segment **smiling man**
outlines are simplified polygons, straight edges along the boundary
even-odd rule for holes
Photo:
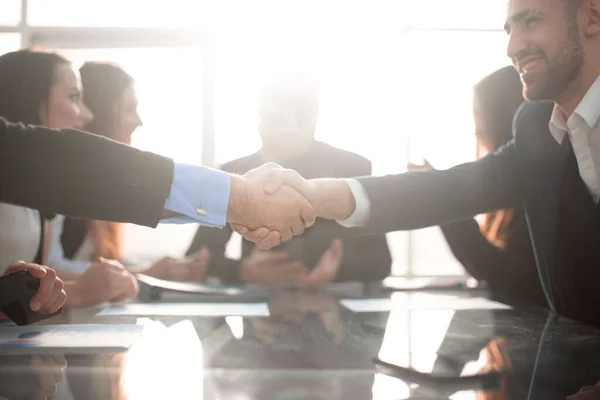
[[[600,326],[600,210],[598,203],[600,192],[600,0],[508,0],[505,29],[509,37],[507,53],[521,77],[527,102],[518,110],[513,126],[515,139],[497,152],[472,163],[464,164],[445,171],[432,170],[382,177],[368,177],[348,180],[328,179],[305,181],[291,170],[272,170],[270,179],[276,183],[284,183],[294,186],[312,200],[317,216],[335,220],[347,226],[363,226],[378,232],[415,229],[468,218],[478,214],[505,208],[522,206],[525,210],[540,276],[550,308],[569,317]],[[259,240],[258,233],[239,228],[246,236]],[[264,187],[269,192],[276,191],[279,185],[270,184]]]

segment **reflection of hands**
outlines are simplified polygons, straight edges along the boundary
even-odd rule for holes
[[[292,282],[296,283],[300,279],[306,276],[306,268],[298,261],[287,261],[288,256],[286,252],[282,251],[263,251],[255,247],[249,256],[242,260],[241,264],[240,275],[241,280],[246,283],[252,283],[272,286],[277,285],[281,285]]]
[[[38,395],[35,399],[46,399],[56,394],[58,385],[64,378],[63,370],[66,368],[67,364],[66,360],[63,355],[41,355],[39,356],[33,356],[30,364],[32,369],[38,376],[40,388]]]
[[[289,322],[300,322],[302,315],[309,313],[317,313],[329,336],[335,344],[340,344],[344,336],[344,332],[339,311],[339,305],[336,299],[326,292],[312,291],[295,291],[291,292],[283,292],[277,295],[269,301],[269,308],[271,317],[278,317]]]
[[[30,263],[26,263],[22,261],[17,261],[9,266],[5,274],[12,273],[21,270],[26,270],[32,276],[40,280],[39,287],[37,293],[33,295],[30,301],[30,306],[33,311],[38,311],[42,313],[50,314],[59,310],[64,304],[66,300],[66,293],[63,289],[64,285],[62,280],[57,277],[55,270],[48,267]]]
[[[57,354],[55,355],[0,355],[0,394],[1,398],[46,400],[47,398],[56,394],[58,385],[64,378],[63,372],[67,365],[66,360],[63,355]]]
[[[166,257],[155,263],[149,268],[142,273],[156,278],[173,281],[186,281],[203,282],[210,260],[210,253],[207,247],[203,247],[196,257],[188,257],[179,259],[171,257]]]
[[[137,282],[134,276],[130,273],[118,261],[101,258],[99,260],[91,263],[90,266],[81,277],[74,281],[68,282],[66,287],[69,295],[68,305],[72,307],[82,307],[94,305],[103,302],[108,301],[121,302],[138,295],[139,289]]]
[[[573,395],[567,397],[567,400],[600,400],[600,381],[594,386],[588,386],[584,387],[577,393]]]
[[[251,171],[242,177],[231,177],[231,192],[227,219],[234,229],[247,239],[266,249],[278,244],[280,240],[289,240],[295,235],[303,234],[305,228],[313,225],[316,217],[315,212],[309,198],[310,192],[302,192],[298,187],[281,183],[270,191],[264,190],[270,186],[274,171],[284,171],[277,164],[269,163]],[[297,175],[295,184],[299,185],[298,180],[299,175],[292,170],[288,175],[292,173]],[[256,231],[253,235],[245,235],[251,230]]]
[[[336,277],[343,258],[343,242],[339,239],[334,239],[328,249],[322,256],[314,269],[309,274],[304,277],[300,277],[298,281],[298,286],[307,288],[313,287],[333,281]]]

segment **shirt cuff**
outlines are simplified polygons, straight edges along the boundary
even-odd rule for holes
[[[366,226],[370,218],[370,200],[367,193],[358,180],[354,179],[343,179],[347,183],[355,201],[355,210],[346,220],[338,221],[339,224],[347,228],[356,227],[362,227]]]
[[[206,167],[183,164],[175,164],[174,168],[173,181],[170,194],[165,203],[165,209],[180,214],[180,216],[164,219],[159,222],[164,223],[180,224],[185,223],[199,223],[206,226],[225,227],[230,191],[230,178],[228,174],[222,171]]]

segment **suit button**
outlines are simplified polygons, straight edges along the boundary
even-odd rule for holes
[[[195,210],[196,213],[201,216],[205,216],[209,213],[200,206],[198,206]]]

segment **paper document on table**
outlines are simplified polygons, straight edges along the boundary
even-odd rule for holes
[[[99,316],[269,316],[269,310],[266,303],[152,303],[148,304],[134,303],[129,303],[122,306],[111,307],[107,307],[97,314]]]
[[[364,299],[344,299],[340,300],[340,304],[354,312],[381,312],[405,309],[447,309],[458,310],[481,309],[510,309],[511,307],[501,303],[480,297],[462,297],[442,295],[433,295],[421,293],[409,294],[396,298]]]
[[[78,325],[69,325],[27,326],[29,327],[15,326],[0,326],[0,353],[23,353],[32,354],[41,352],[46,353],[77,354],[119,352],[127,350],[139,339],[143,331],[143,326],[128,324],[92,324]]]

